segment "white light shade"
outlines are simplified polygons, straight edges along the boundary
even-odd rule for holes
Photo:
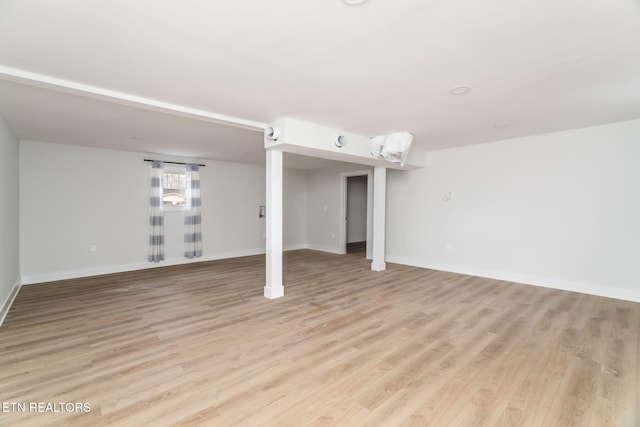
[[[279,129],[275,127],[268,127],[264,129],[264,134],[266,138],[272,141],[276,141],[279,137]]]
[[[372,156],[379,158],[381,157],[381,153],[385,138],[385,135],[378,135],[380,136],[371,137],[371,152]]]
[[[396,132],[385,135],[376,136],[371,138],[371,154],[375,157],[379,157],[391,162],[404,164],[413,140],[413,134],[406,132]]]

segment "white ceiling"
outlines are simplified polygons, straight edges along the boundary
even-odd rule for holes
[[[292,117],[368,136],[404,129],[415,134],[414,143],[436,149],[640,118],[640,2],[636,0],[370,0],[360,7],[348,6],[337,0],[281,0],[272,2],[239,0],[56,0],[0,0],[0,113],[19,138],[42,141],[254,163],[264,162],[262,135],[252,127],[227,127],[205,117],[223,115],[260,125],[282,117]],[[123,101],[131,97],[174,106],[160,111]],[[466,95],[451,95],[450,88],[468,84],[472,90]],[[106,90],[120,95],[108,99],[89,95]],[[86,92],[68,90],[70,85],[84,85]],[[200,111],[201,116],[178,113],[186,109]]]

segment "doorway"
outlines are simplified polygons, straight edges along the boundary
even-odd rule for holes
[[[343,203],[342,210],[344,219],[341,236],[343,253],[351,254],[365,258],[370,258],[371,242],[372,182],[370,171],[361,171],[357,172],[349,172],[343,174]]]

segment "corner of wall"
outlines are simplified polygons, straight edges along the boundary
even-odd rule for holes
[[[20,198],[19,189],[20,167],[19,140],[0,115],[0,181],[6,184],[4,190],[4,203],[0,207],[0,233],[2,237],[0,241],[0,326],[4,320],[20,288],[20,279],[21,271],[19,226],[20,222]]]
[[[17,281],[13,287],[4,303],[0,307],[0,327],[2,326],[5,319],[10,310],[11,307],[21,287],[21,281]]]

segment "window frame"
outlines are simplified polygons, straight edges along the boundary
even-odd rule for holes
[[[185,187],[184,189],[185,201],[184,205],[172,205],[164,204],[164,200],[162,205],[164,211],[185,211],[189,209],[187,194],[187,176],[186,165],[169,165],[165,164],[164,166],[162,178],[162,191],[163,195],[162,198],[164,199],[166,187],[165,189],[165,173],[176,173],[185,176]]]

